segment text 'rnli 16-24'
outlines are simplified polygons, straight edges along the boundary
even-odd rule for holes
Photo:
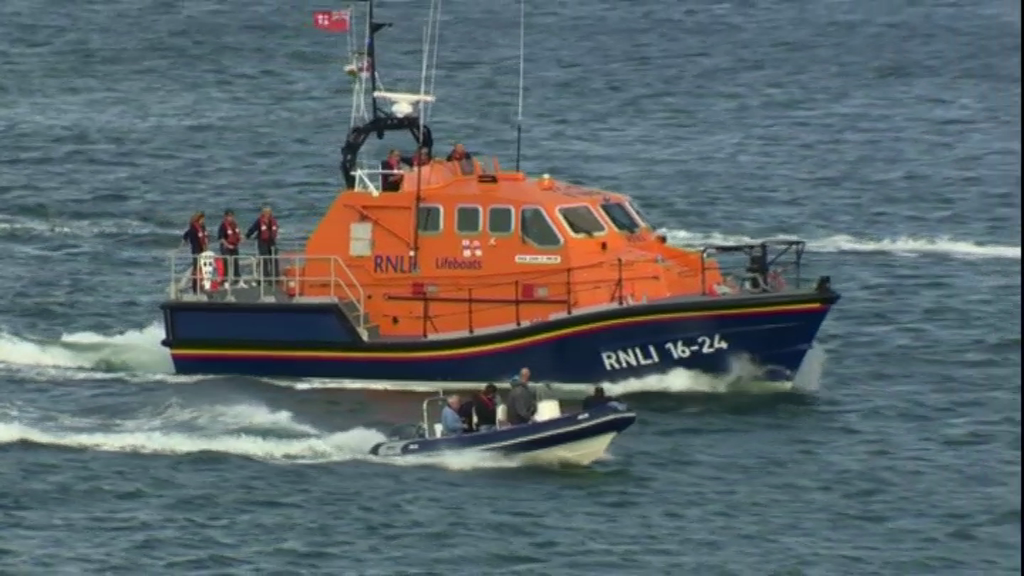
[[[658,364],[665,358],[672,360],[680,360],[688,358],[694,355],[704,355],[713,354],[720,350],[727,350],[729,346],[720,334],[704,335],[689,339],[678,339],[661,343],[601,352],[601,356],[605,369],[609,371]]]

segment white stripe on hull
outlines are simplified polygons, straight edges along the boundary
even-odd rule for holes
[[[570,464],[582,466],[588,466],[605,454],[609,446],[618,433],[613,431],[604,434],[523,454],[516,455],[516,459],[526,464]]]

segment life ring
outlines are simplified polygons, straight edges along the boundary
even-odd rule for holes
[[[221,286],[224,272],[223,263],[212,251],[207,251],[198,255],[197,260],[198,278],[200,287],[204,291],[209,292],[218,290]]]

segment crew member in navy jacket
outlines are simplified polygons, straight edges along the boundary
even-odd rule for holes
[[[199,283],[198,256],[207,250],[208,244],[204,213],[201,211],[195,213],[190,220],[189,226],[182,236],[183,243],[188,242],[192,256],[192,291],[198,294],[199,290]]]
[[[245,235],[247,239],[257,236],[257,247],[262,263],[263,276],[264,282],[274,282],[278,277],[277,247],[276,242],[278,235],[278,224],[269,206],[264,206],[259,217],[248,230]]]

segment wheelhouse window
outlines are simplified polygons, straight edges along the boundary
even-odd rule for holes
[[[543,248],[553,248],[560,247],[563,242],[561,237],[544,211],[538,207],[524,207],[521,211],[521,219],[520,226],[523,238],[535,246]]]
[[[617,230],[629,233],[634,233],[642,227],[638,221],[627,208],[623,203],[604,203],[600,206],[602,211]]]
[[[417,226],[420,233],[428,234],[441,232],[443,227],[443,214],[442,207],[433,205],[421,205],[418,210],[417,219]]]
[[[456,220],[455,224],[457,233],[462,234],[478,234],[482,228],[482,209],[478,206],[459,206],[456,210]]]
[[[629,208],[642,226],[653,229],[654,227],[651,220],[644,212],[635,201],[632,200],[627,203]]]
[[[509,206],[491,206],[488,211],[488,232],[492,235],[507,235],[513,233],[514,229],[514,209]]]
[[[603,234],[608,230],[596,214],[589,205],[576,205],[574,206],[565,206],[558,208],[558,213],[570,232],[574,235],[581,236],[593,236]]]

